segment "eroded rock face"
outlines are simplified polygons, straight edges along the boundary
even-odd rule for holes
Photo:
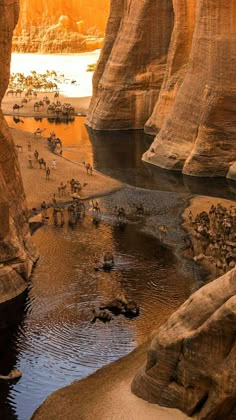
[[[182,170],[184,174],[200,176],[225,176],[236,155],[236,121],[235,117],[236,105],[236,77],[234,69],[236,62],[236,4],[233,0],[229,1],[200,0],[196,4],[196,19],[191,52],[188,64],[188,68],[182,84],[176,95],[173,106],[162,125],[160,131],[148,152],[144,155],[143,159],[164,168]]]
[[[90,0],[89,2],[85,0],[73,0],[67,1],[61,0],[57,1],[53,0],[20,0],[20,15],[18,24],[14,32],[13,43],[13,51],[25,52],[58,53],[66,52],[66,53],[92,50],[97,48],[101,48],[109,10],[109,0]]]
[[[188,64],[192,43],[193,32],[195,28],[195,22],[196,0],[173,0],[174,16],[175,16],[173,29],[170,46],[169,47],[167,64],[164,81],[163,82],[158,100],[151,116],[145,124],[145,131],[150,134],[157,134],[171,109],[174,103],[175,98],[179,89],[182,84],[188,68]]]
[[[226,176],[229,168],[236,159],[236,75],[235,71],[236,59],[236,4],[234,0],[173,0],[169,2],[156,1],[130,2],[113,0],[110,18],[103,51],[97,71],[94,77],[94,92],[86,124],[95,129],[111,129],[142,128],[145,124],[145,130],[149,133],[157,135],[149,150],[143,155],[143,160],[166,169],[181,171],[186,175],[199,176]],[[172,28],[172,6],[174,10],[174,25],[170,45],[169,39]]]
[[[148,352],[146,366],[138,373],[133,382],[132,389],[137,395],[151,402],[170,407],[175,407],[198,419],[213,420],[226,418],[230,420],[230,415],[236,406],[235,391],[235,370],[236,350],[235,339],[236,317],[236,268],[218,279],[202,288],[192,295],[169,319],[159,330],[154,337]]]
[[[12,138],[4,118],[0,109],[0,303],[16,296],[24,290],[27,286],[26,280],[28,279],[34,262],[37,256],[30,237],[28,226],[27,210],[24,191],[16,152]],[[8,84],[10,64],[12,33],[17,21],[19,9],[19,4],[18,0],[3,0],[0,5],[0,40],[1,62],[0,85],[0,104]]]
[[[93,96],[87,119],[88,126],[101,130],[139,128],[143,127],[157,100],[165,72],[167,56],[173,24],[173,15],[172,0],[158,0],[154,1],[150,0],[143,1],[111,0],[110,14],[106,32],[105,43],[93,83]]]

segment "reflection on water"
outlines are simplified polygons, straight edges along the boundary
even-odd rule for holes
[[[0,418],[26,420],[40,403],[53,391],[91,373],[101,366],[126,354],[143,341],[154,326],[159,326],[178,305],[188,297],[192,289],[192,278],[198,279],[197,266],[191,265],[184,275],[178,261],[170,250],[163,247],[155,237],[146,235],[145,231],[155,233],[159,224],[167,224],[176,247],[180,240],[180,217],[184,204],[184,193],[189,192],[227,197],[234,197],[234,190],[223,180],[213,180],[213,186],[208,182],[161,170],[143,163],[140,158],[153,140],[140,131],[100,133],[86,130],[83,118],[76,118],[68,124],[60,124],[46,119],[22,118],[17,122],[11,117],[6,117],[9,125],[32,132],[38,127],[46,129],[46,135],[53,131],[63,140],[63,156],[78,162],[89,161],[97,169],[116,178],[146,190],[128,188],[98,201],[102,211],[102,222],[97,229],[87,214],[84,222],[72,229],[66,225],[62,228],[48,225],[37,231],[33,238],[41,256],[32,277],[31,286],[28,294],[25,318],[21,321],[24,311],[20,309],[19,327],[2,334],[3,342],[0,368],[9,370],[15,365],[23,371],[23,376],[17,384],[0,384],[2,399],[0,406]],[[140,317],[132,320],[119,316],[107,324],[97,323],[91,325],[92,308],[120,295],[138,302],[141,308]],[[117,204],[125,207],[140,200],[144,202],[149,214],[142,220],[131,220],[124,231],[114,229],[110,209]],[[115,257],[115,270],[110,273],[94,271],[94,258],[102,255],[105,250],[111,250]],[[161,192],[170,190],[172,194]]]
[[[87,375],[105,364],[126,354],[145,339],[149,331],[163,321],[190,293],[190,280],[180,272],[177,261],[171,251],[161,246],[158,240],[141,232],[139,228],[139,219],[128,224],[123,232],[113,227],[113,220],[109,213],[104,213],[104,203],[100,201],[102,212],[102,224],[97,228],[93,225],[91,217],[87,215],[83,223],[72,229],[67,224],[60,228],[49,224],[36,232],[34,239],[41,256],[33,275],[27,302],[27,311],[24,321],[19,327],[15,345],[17,365],[23,372],[23,376],[18,383],[7,388],[8,397],[5,405],[10,405],[19,420],[26,420],[40,403],[53,391]],[[131,320],[122,316],[116,317],[107,325],[98,321],[94,324],[90,323],[93,308],[109,300],[122,295],[129,300],[135,300],[140,306],[141,317]],[[103,254],[104,250],[111,250],[115,258],[115,270],[109,273],[94,270],[94,258]],[[0,405],[0,416],[3,411]],[[6,416],[7,420],[12,417]]]
[[[62,140],[64,148],[63,155],[67,158],[79,162],[88,161],[99,171],[134,186],[162,191],[173,191],[181,193],[188,193],[234,199],[236,195],[236,183],[232,181],[221,178],[201,178],[186,176],[176,172],[164,170],[155,166],[142,162],[141,158],[143,154],[149,147],[153,139],[141,130],[115,131],[98,132],[90,129],[84,125],[85,121],[85,117],[75,117],[73,121],[70,121],[66,124],[53,119],[49,119],[21,118],[16,124],[13,117],[8,116],[6,119],[10,127],[16,127],[27,131],[34,132],[37,127],[45,129],[45,136],[49,135],[50,131],[55,131],[57,135]]]

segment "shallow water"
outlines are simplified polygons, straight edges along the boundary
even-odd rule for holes
[[[101,198],[102,221],[98,228],[94,226],[89,211],[84,221],[75,228],[71,228],[66,224],[62,227],[56,227],[49,223],[35,233],[34,240],[40,253],[40,258],[32,277],[25,310],[25,316],[15,334],[15,339],[12,344],[16,360],[15,365],[23,371],[23,376],[16,385],[0,384],[1,393],[6,395],[5,400],[0,406],[0,413],[5,411],[5,419],[16,418],[23,420],[27,419],[48,394],[55,390],[89,374],[98,368],[128,353],[146,338],[148,333],[153,330],[153,325],[157,326],[189,295],[192,283],[188,277],[183,275],[180,265],[170,249],[164,248],[156,238],[145,234],[140,229],[144,223],[143,219],[132,216],[124,231],[118,230],[114,224],[114,219],[106,205]],[[135,300],[140,306],[140,316],[135,319],[128,319],[121,315],[105,325],[98,321],[91,325],[92,309],[118,296],[124,296],[129,300]],[[96,256],[101,256],[104,250],[112,250],[115,258],[115,269],[109,273],[94,270],[94,260]],[[10,362],[6,356],[4,366],[0,363],[2,371],[7,365],[11,368],[12,356]]]
[[[32,133],[38,128],[45,129],[44,136],[48,137],[51,131],[55,131],[56,135],[62,140],[63,146],[63,156],[73,161],[81,163],[85,161],[91,163],[93,167],[103,173],[136,187],[155,190],[173,192],[188,193],[226,198],[235,200],[236,194],[236,182],[231,181],[223,178],[201,178],[186,176],[176,172],[168,171],[159,168],[145,163],[141,160],[143,153],[148,149],[154,139],[147,135],[141,130],[116,131],[100,132],[91,130],[85,126],[85,117],[75,117],[66,123],[54,118],[25,118],[14,116],[6,116],[7,123],[10,127],[32,132]]]
[[[169,229],[168,240],[175,249],[176,255],[180,254],[184,233],[180,226],[180,216],[190,193],[207,191],[208,183],[185,181],[182,176],[157,170],[141,162],[141,156],[152,140],[139,131],[96,134],[85,129],[83,118],[78,118],[66,125],[55,121],[28,119],[16,123],[8,116],[7,121],[13,126],[30,131],[42,126],[49,131],[54,130],[64,143],[63,156],[79,162],[90,161],[94,167],[133,186],[98,200],[102,213],[102,220],[97,229],[92,222],[91,213],[88,208],[84,222],[71,229],[66,222],[63,227],[56,227],[50,222],[34,234],[34,240],[41,256],[32,276],[25,306],[22,298],[2,307],[0,327],[2,331],[0,343],[0,372],[7,373],[14,365],[23,371],[23,377],[15,384],[0,383],[0,418],[26,420],[51,392],[89,374],[105,364],[125,355],[145,340],[149,332],[156,328],[188,297],[204,274],[196,264],[182,262],[169,248],[162,246],[158,238],[158,225],[165,224]],[[98,321],[91,325],[92,309],[107,301],[121,295],[136,301],[140,306],[140,317],[131,320],[120,316],[105,324]],[[115,257],[115,270],[109,273],[94,271],[94,259],[101,256],[105,250],[112,250]],[[128,223],[123,231],[116,228],[112,211],[115,205],[124,206],[128,214]],[[133,215],[132,202],[144,202],[146,213],[144,219]],[[218,184],[213,193],[230,198],[232,191],[226,184]],[[7,331],[3,320],[8,320]]]

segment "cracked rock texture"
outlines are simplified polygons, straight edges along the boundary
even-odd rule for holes
[[[236,411],[235,385],[236,375],[235,371],[236,349],[235,337],[236,321],[236,269],[233,270],[195,292],[169,319],[155,334],[147,354],[147,364],[135,377],[132,384],[132,389],[135,394],[151,402],[170,407],[178,408],[194,418],[208,420],[235,419]]]
[[[24,52],[58,53],[65,52],[63,53],[86,51],[101,48],[109,10],[109,0],[89,0],[72,0],[68,1],[60,0],[20,0],[20,14],[18,24],[14,32],[13,43],[13,51]]]
[[[37,257],[29,232],[27,210],[24,191],[15,147],[10,133],[1,110],[0,111],[0,303],[15,297],[26,289],[29,276],[34,262]],[[3,0],[0,5],[0,40],[1,62],[0,85],[0,104],[7,88],[9,76],[11,51],[11,44],[12,34],[18,18],[19,8],[19,4],[18,0]]]
[[[105,38],[105,43],[97,69],[94,76],[94,91],[86,123],[95,130],[144,128],[148,133],[156,136],[148,151],[143,156],[144,161],[166,169],[181,171],[187,175],[209,177],[218,176],[225,177],[231,167],[229,177],[235,180],[235,171],[232,170],[236,157],[236,6],[235,0],[194,0],[148,1],[122,1],[112,0],[111,5],[111,13]]]

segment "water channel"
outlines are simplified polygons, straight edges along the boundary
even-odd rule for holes
[[[235,199],[234,185],[219,180],[211,185],[150,167],[141,162],[142,153],[146,150],[152,139],[140,131],[94,134],[85,128],[83,118],[75,118],[66,125],[54,120],[25,118],[17,122],[11,117],[6,117],[10,126],[33,132],[38,127],[47,129],[48,133],[54,130],[63,141],[63,156],[76,162],[90,161],[97,170],[125,182],[129,185],[120,191],[99,199],[102,215],[101,224],[96,228],[88,211],[83,222],[72,228],[66,224],[61,228],[50,223],[34,233],[34,241],[40,253],[40,258],[31,279],[28,293],[13,302],[1,306],[0,315],[1,338],[0,343],[0,372],[7,372],[15,366],[23,371],[23,376],[16,384],[0,383],[0,418],[7,420],[13,419],[28,420],[32,413],[51,392],[86,376],[102,366],[127,354],[144,341],[149,333],[166,319],[204,280],[205,272],[196,265],[180,259],[184,233],[181,227],[181,214],[189,198],[195,194],[213,195]],[[104,324],[98,321],[91,325],[92,308],[121,295],[136,301],[140,306],[140,317],[130,320],[123,316],[115,317],[110,323]],[[94,270],[94,257],[103,253],[104,249],[112,250],[115,257],[115,269],[109,273]],[[122,204],[130,215],[129,221],[124,230],[117,229],[112,212],[113,207]],[[169,229],[169,246],[164,246],[159,239],[157,225],[165,223]],[[144,218],[133,217],[130,204],[141,201],[145,204],[146,213]]]

